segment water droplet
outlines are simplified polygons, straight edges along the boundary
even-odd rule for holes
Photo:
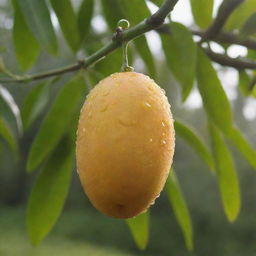
[[[151,201],[151,205],[150,203],[151,206],[155,204],[155,199],[152,203]]]
[[[126,126],[132,126],[136,124],[136,121],[134,120],[123,117],[120,117],[119,120],[118,120],[121,125]]]
[[[151,142],[153,142],[153,139],[151,138],[148,140]]]
[[[165,121],[162,121],[162,126],[165,127],[166,125]]]
[[[162,88],[161,89],[162,93],[165,95],[166,95],[166,91]]]
[[[111,89],[109,88],[104,91],[106,92],[103,92],[103,96],[106,96],[110,94]]]
[[[144,101],[143,106],[145,109],[150,109],[151,108],[151,104],[147,102],[145,102]]]
[[[165,145],[166,143],[166,141],[164,140],[162,140],[162,145]]]
[[[163,136],[165,136],[167,134],[163,132],[162,135]]]
[[[100,110],[101,112],[105,112],[108,108],[108,104],[104,104]]]
[[[147,90],[154,91],[153,87],[151,86],[146,87],[149,89]]]
[[[83,128],[82,131],[85,132],[85,128]]]

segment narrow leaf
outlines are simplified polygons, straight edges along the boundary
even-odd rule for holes
[[[35,86],[29,93],[26,97],[25,99],[21,111],[22,117],[24,128],[24,129],[28,129],[29,126],[35,121],[39,114],[40,114],[47,104],[49,99],[49,84],[47,83],[42,83],[40,84]]]
[[[214,162],[212,157],[207,148],[199,137],[192,129],[187,126],[176,120],[174,123],[175,130],[176,134],[183,138],[197,153],[201,158],[209,167],[213,172],[214,170]]]
[[[227,136],[236,147],[243,155],[252,166],[256,169],[256,150],[252,148],[252,147],[249,143],[237,128],[233,128]]]
[[[93,16],[94,4],[94,0],[83,0],[83,1],[80,6],[78,14],[78,26],[80,34],[80,38],[82,42],[88,33],[90,29],[91,20]]]
[[[23,130],[21,118],[20,111],[13,97],[8,90],[4,87],[0,85],[0,114],[2,114],[2,116],[6,117],[7,121],[9,121],[12,125],[14,122],[16,126],[19,133],[22,133],[22,129]]]
[[[246,21],[242,28],[240,32],[242,37],[247,37],[256,33],[256,25],[255,27],[256,21],[256,13],[253,13]]]
[[[81,101],[85,92],[85,86],[82,77],[78,75],[64,86],[57,97],[50,110],[43,122],[35,139],[30,149],[27,165],[28,171],[31,171],[39,165],[46,157],[56,146],[60,140],[67,130],[68,126],[74,115],[78,105]]]
[[[230,16],[225,26],[226,30],[231,30],[240,29],[249,17],[254,13],[255,13],[256,7],[256,1],[254,0],[244,0],[241,5],[237,8],[234,11]]]
[[[140,250],[144,250],[146,247],[148,243],[149,233],[149,211],[146,212],[141,214],[133,218],[128,219],[127,222],[129,228],[135,242],[137,246]]]
[[[10,147],[13,152],[13,153],[17,153],[17,144],[15,140],[15,139],[10,131],[9,127],[8,126],[4,121],[4,120],[0,118],[0,137],[1,137],[8,143]]]
[[[17,0],[22,13],[30,29],[41,45],[43,47],[47,49],[50,53],[55,54],[57,53],[57,42],[54,31],[50,16],[50,12],[49,11],[45,0],[36,1],[26,0]]]
[[[78,49],[80,45],[80,37],[78,29],[77,18],[70,0],[61,0],[63,1],[55,0],[50,0],[51,4],[58,19],[61,29],[66,40],[73,51],[76,52]]]
[[[163,48],[166,56],[167,63],[175,77],[180,84],[182,89],[182,98],[184,102],[192,90],[195,77],[196,61],[196,46],[192,38],[192,34],[186,27],[181,24],[177,23],[172,23],[171,28],[171,35],[161,35]]]
[[[149,73],[151,77],[155,78],[156,76],[156,72],[154,60],[151,52],[146,39],[145,36],[141,36],[135,40],[134,41],[135,46],[142,59],[143,59]]]
[[[30,238],[33,244],[38,244],[50,231],[53,227],[61,213],[67,195],[70,182],[73,158],[72,149],[73,145],[67,142],[66,139],[61,142],[45,166],[43,167],[29,198],[27,217],[27,227]]]
[[[193,250],[193,230],[190,216],[186,203],[177,178],[173,170],[172,169],[167,180],[166,187],[167,194],[178,222],[183,233],[184,239],[188,250]]]
[[[14,15],[13,36],[14,44],[16,56],[18,62],[22,70],[26,70],[32,66],[35,62],[40,52],[40,47],[36,39],[28,27],[22,14],[19,5],[17,4],[17,0],[12,0],[13,5],[14,9]]]
[[[217,127],[214,126],[214,124],[209,124],[210,131],[212,143],[212,149],[215,160],[215,163],[220,192],[223,205],[225,213],[229,221],[232,222],[236,219],[239,213],[240,209],[240,194],[239,181],[236,172],[231,153],[230,153],[220,132]]]
[[[206,0],[190,0],[191,7],[192,11],[195,21],[199,27],[205,29],[209,26],[212,21],[212,16],[214,0],[210,0],[204,1]]]
[[[224,133],[228,133],[231,128],[232,124],[232,114],[229,102],[224,90],[214,68],[212,66],[211,62],[208,58],[200,48],[198,48],[197,76],[198,86],[200,94],[201,94],[205,109],[209,117]]]
[[[250,83],[251,83],[249,75],[244,71],[240,70],[242,71],[239,71],[239,88],[241,92],[244,96],[249,96],[250,94]]]

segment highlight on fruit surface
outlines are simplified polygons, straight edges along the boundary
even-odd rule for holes
[[[76,151],[78,172],[84,190],[94,207],[106,215],[117,218],[131,218],[147,210],[159,195],[163,188],[169,173],[173,157],[175,142],[173,122],[170,106],[163,90],[150,78],[140,73],[132,72],[123,72],[113,74],[99,82],[90,92],[81,111],[77,134]]]

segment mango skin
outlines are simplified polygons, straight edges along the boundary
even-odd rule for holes
[[[115,218],[131,218],[147,210],[159,195],[163,188],[169,173],[173,158],[175,143],[175,138],[172,115],[170,110],[170,106],[163,90],[150,78],[140,73],[132,72],[122,72],[113,74],[99,82],[90,92],[81,111],[77,134],[76,151],[78,171],[83,188],[89,199],[96,209],[105,214]]]

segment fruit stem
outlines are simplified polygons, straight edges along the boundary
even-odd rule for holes
[[[125,41],[122,46],[123,54],[123,64],[122,62],[121,72],[130,72],[134,70],[134,68],[130,66],[129,67],[128,58],[128,52],[127,54],[128,47],[128,43],[129,42]]]

